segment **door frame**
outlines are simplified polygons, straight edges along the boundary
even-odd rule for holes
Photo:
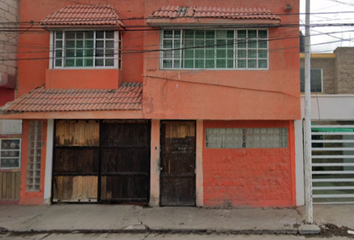
[[[194,207],[197,206],[197,171],[196,173],[197,165],[197,121],[195,120],[160,120],[160,134],[159,132],[160,137],[159,142],[160,146],[159,161],[159,205],[162,207],[166,206],[161,204],[162,194],[162,183],[161,178],[162,180],[161,168],[163,160],[162,147],[162,132],[163,134],[162,128],[162,124],[165,122],[193,122],[195,127],[195,132],[194,130],[195,136],[195,155],[194,159],[195,163],[194,176],[194,183],[195,181],[194,187],[195,193],[194,200],[194,204],[190,206],[190,207]],[[185,207],[189,207],[189,206],[184,206]]]

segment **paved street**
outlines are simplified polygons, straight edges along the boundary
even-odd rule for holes
[[[162,239],[167,240],[229,240],[252,240],[256,239],[267,240],[279,240],[320,239],[329,239],[329,236],[312,236],[312,237],[284,235],[219,235],[215,234],[205,235],[181,234],[166,234],[162,235],[152,234],[48,234],[30,235],[16,236],[8,234],[0,236],[1,240],[56,240],[95,240],[111,240],[115,239],[124,240],[158,240]],[[330,237],[330,239],[336,240],[349,239],[353,239],[346,237]]]

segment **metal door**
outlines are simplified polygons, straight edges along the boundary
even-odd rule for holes
[[[163,206],[195,206],[195,176],[196,154],[195,123],[194,121],[164,121],[161,125],[161,177],[160,181],[161,189],[161,195],[160,204]]]
[[[147,204],[149,199],[150,174],[150,126],[148,121],[104,121],[101,125],[101,150],[100,195],[101,201],[138,203]]]

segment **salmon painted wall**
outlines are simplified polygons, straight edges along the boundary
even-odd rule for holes
[[[44,85],[46,82],[46,71],[49,67],[49,52],[50,36],[49,32],[43,30],[38,32],[27,32],[19,36],[18,59],[38,59],[36,60],[22,60],[18,62],[18,96],[25,94],[37,87]],[[48,0],[21,0],[20,5],[20,22],[27,22],[32,21],[37,22],[57,10],[64,6],[77,3],[92,4],[109,4],[115,8],[126,26],[133,25],[143,25],[145,21],[141,20],[144,15],[143,0],[77,0],[73,1],[69,0],[62,0],[58,1]],[[138,51],[138,53],[130,54],[123,54],[122,61],[123,70],[119,74],[119,80],[116,73],[107,71],[104,75],[105,79],[98,79],[97,74],[88,75],[90,78],[86,85],[78,84],[79,88],[98,88],[97,82],[101,83],[101,88],[112,88],[118,85],[118,81],[133,82],[142,82],[143,62],[143,53],[141,53],[143,46],[143,37],[144,33],[140,31],[132,31],[123,33],[123,52],[132,51]],[[67,83],[75,83],[78,79],[79,74],[75,74],[75,70],[62,70],[68,73],[60,73],[56,77],[54,71],[50,76],[49,81],[55,80],[50,86],[54,88],[66,88],[70,87]],[[56,80],[64,74],[68,76],[62,83]],[[123,21],[127,18],[141,18],[138,20]],[[25,28],[30,27],[26,23]],[[35,27],[39,27],[36,23]]]
[[[44,204],[44,188],[45,172],[45,168],[46,160],[45,162],[46,150],[46,145],[45,147],[47,132],[47,121],[43,120],[42,137],[42,143],[43,141],[41,152],[41,157],[40,190],[36,192],[27,191],[27,172],[28,154],[29,120],[23,120],[23,130],[22,143],[21,166],[21,179],[20,196],[20,200],[19,205],[39,205]]]
[[[281,120],[300,119],[299,66],[299,45],[298,28],[294,27],[269,28],[269,70],[181,70],[161,70],[159,64],[159,52],[146,53],[144,65],[144,109],[146,118],[171,119],[211,119],[215,120],[228,119],[235,119],[254,120],[258,119]],[[281,17],[281,24],[297,24],[299,20],[297,13],[299,12],[299,0],[269,0],[265,1],[253,0],[244,1],[238,0],[223,1],[219,0],[196,0],[192,2],[187,0],[145,0],[145,17],[155,10],[164,5],[231,7],[265,7]],[[154,49],[159,41],[159,31],[154,31],[144,37],[144,45],[149,49]],[[289,14],[284,11],[286,4],[291,4],[293,8]]]
[[[233,206],[240,207],[289,207],[296,206],[295,171],[295,157],[294,128],[293,121],[204,121],[203,171],[204,201],[204,206],[209,207]],[[205,148],[205,132],[206,128],[247,128],[288,128],[288,148],[259,149],[209,149]]]
[[[2,106],[6,104],[6,103],[14,100],[15,98],[15,91],[14,89],[6,88],[1,88],[0,86],[0,106]]]

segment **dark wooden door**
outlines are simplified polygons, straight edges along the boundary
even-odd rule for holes
[[[160,202],[161,206],[195,206],[195,192],[196,194],[195,185],[196,146],[195,131],[195,121],[164,121],[161,125],[161,177],[160,182],[161,186],[160,195],[161,195]]]
[[[100,198],[102,202],[123,202],[140,203],[147,204],[149,199],[150,173],[150,126],[148,121],[104,121],[101,125],[100,145],[101,147]]]

